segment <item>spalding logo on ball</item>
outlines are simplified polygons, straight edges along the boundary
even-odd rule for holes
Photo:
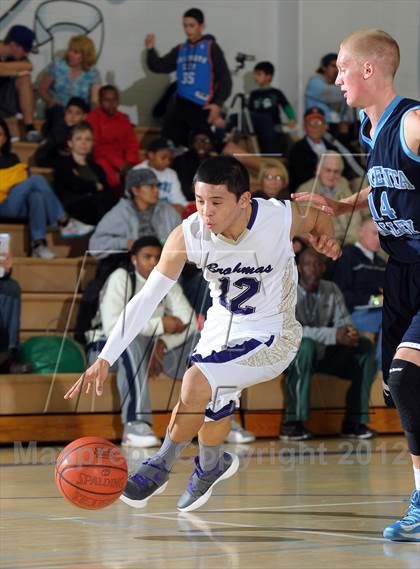
[[[63,497],[77,507],[88,509],[101,509],[111,504],[119,498],[127,483],[128,471],[126,460],[118,448],[111,442],[99,437],[83,437],[74,441],[65,447],[57,458],[55,472],[55,480],[58,488]]]

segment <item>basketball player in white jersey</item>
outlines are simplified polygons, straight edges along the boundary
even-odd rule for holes
[[[165,244],[160,261],[143,288],[128,304],[97,360],[80,378],[64,397],[73,398],[85,385],[87,394],[93,386],[99,396],[110,367],[135,337],[139,334],[159,303],[178,279],[186,261],[192,262],[202,269],[204,278],[208,281],[213,301],[198,343],[191,357],[191,366],[183,377],[180,399],[175,408],[162,446],[155,456],[142,463],[137,471],[130,477],[121,499],[132,507],[144,507],[149,499],[165,489],[173,465],[183,450],[198,433],[200,455],[195,458],[195,468],[187,488],[177,503],[178,510],[185,512],[195,510],[207,502],[215,484],[234,475],[240,462],[236,456],[223,451],[222,444],[230,428],[230,419],[241,392],[246,387],[275,378],[286,369],[296,355],[301,338],[301,328],[295,317],[297,274],[291,240],[294,235],[308,233],[311,244],[318,251],[336,260],[340,253],[340,247],[333,237],[332,223],[327,215],[314,208],[306,208],[287,201],[252,199],[247,169],[233,157],[214,157],[201,164],[194,179],[197,211],[173,231]]]

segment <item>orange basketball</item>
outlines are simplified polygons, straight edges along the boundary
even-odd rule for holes
[[[55,479],[57,487],[65,499],[78,507],[86,509],[101,509],[113,503],[121,494],[125,487],[128,476],[128,470],[126,460],[118,448],[108,440],[98,437],[83,437],[74,441],[65,447],[57,458],[55,472]]]

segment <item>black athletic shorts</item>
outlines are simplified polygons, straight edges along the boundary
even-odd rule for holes
[[[387,264],[384,287],[384,300],[382,324],[383,333],[382,348],[382,360],[384,381],[387,382],[390,365],[398,347],[406,347],[420,350],[420,262],[412,264],[402,263],[390,258]]]

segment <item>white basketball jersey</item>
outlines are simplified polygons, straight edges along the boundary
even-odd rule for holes
[[[292,216],[291,205],[289,201],[254,199],[252,201],[252,213],[247,227],[243,234],[235,241],[213,233],[205,226],[198,213],[193,214],[183,221],[183,230],[188,260],[202,269],[204,278],[209,283],[212,305],[208,312],[200,344],[206,339],[207,351],[241,339],[266,337],[273,334],[282,336],[296,333],[296,327],[300,328],[295,319],[295,312],[297,289],[297,272],[290,235]]]

